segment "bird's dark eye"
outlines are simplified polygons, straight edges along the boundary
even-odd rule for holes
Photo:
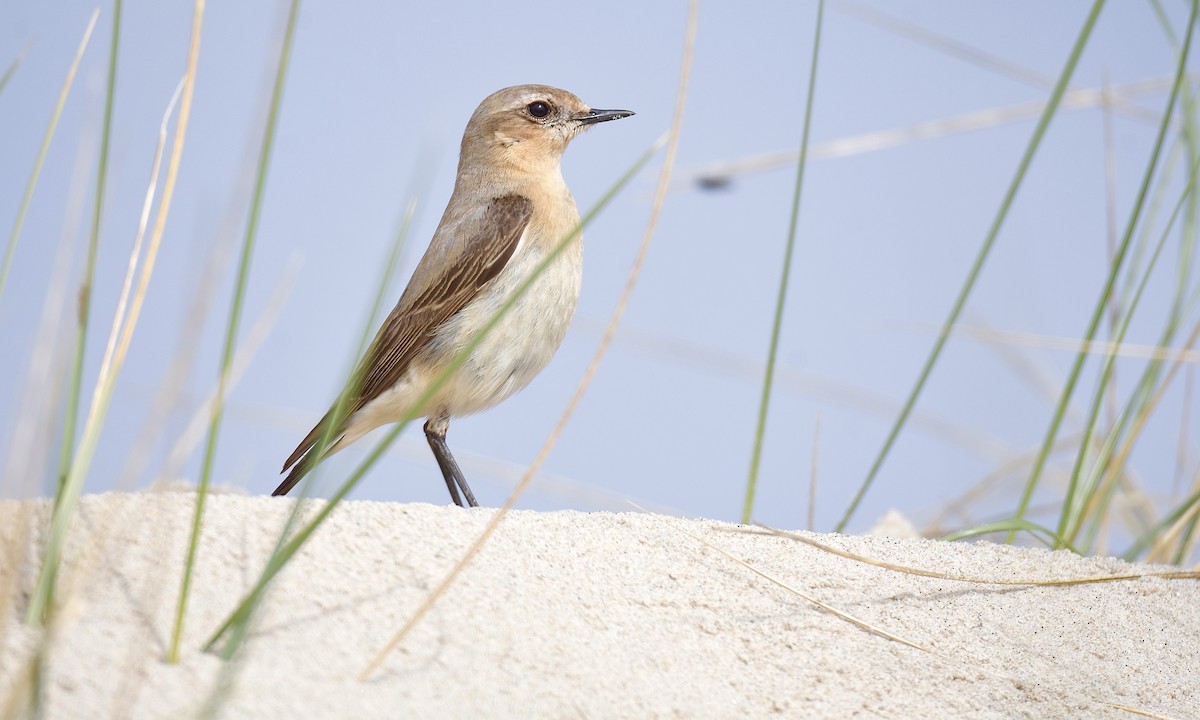
[[[545,118],[550,114],[551,108],[548,103],[541,101],[536,101],[529,104],[526,108],[530,115],[536,118],[541,119]]]

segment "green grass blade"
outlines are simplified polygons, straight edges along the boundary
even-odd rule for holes
[[[1159,160],[1181,85],[1185,77],[1186,60],[1191,41],[1198,1],[1193,0],[1184,47],[1179,56],[1176,79],[1161,122],[1157,138],[1121,243],[1111,263],[1111,268],[1084,335],[1084,343],[1090,343],[1094,338],[1113,292],[1114,285],[1133,236]],[[1075,358],[1041,447],[1015,513],[1016,518],[1023,519],[1036,488],[1087,356],[1086,348],[1081,348]],[[1066,524],[1067,510],[1076,500],[1079,482],[1078,474],[1073,472],[1067,491],[1060,527]],[[1081,444],[1084,453],[1089,443],[1094,423],[1088,423]],[[1111,357],[1106,367],[1111,368]],[[1010,533],[1009,542],[1014,538]]]
[[[835,529],[838,533],[844,531],[877,475],[912,411],[950,334],[951,329],[957,321],[997,238],[1026,173],[1057,110],[1106,0],[1095,0],[1050,96],[981,248],[923,367],[899,414],[866,477]]]
[[[399,260],[415,218],[418,205],[417,185],[429,177],[428,172],[418,172],[414,177],[413,187],[414,191],[405,205],[400,224],[395,236],[377,286],[377,291],[362,331],[358,348],[353,356],[352,362],[361,357],[372,336],[371,332],[375,326],[375,320],[379,315],[399,264]],[[217,681],[202,707],[199,717],[216,718],[221,705],[228,697],[233,685],[233,674],[239,666],[235,663],[227,663],[222,669]],[[304,503],[295,502],[271,554],[278,553],[290,536],[298,520]],[[235,646],[240,645],[242,639],[250,627],[253,616],[252,612],[231,641]],[[309,486],[309,478],[299,487],[298,498],[304,498]],[[324,466],[317,466],[308,477],[318,476]],[[256,606],[261,603],[265,593],[261,592],[255,598]],[[428,169],[425,164],[418,163],[419,170]],[[338,403],[343,402],[340,395]]]
[[[1196,506],[1200,504],[1200,489],[1184,500],[1154,525],[1146,530],[1130,547],[1121,557],[1131,562],[1137,559],[1156,538],[1160,536],[1163,531],[1173,525],[1186,515],[1196,511]],[[1197,518],[1193,518],[1190,524],[1194,526]]]
[[[1140,300],[1169,237],[1185,205],[1193,194],[1200,178],[1200,157],[1191,168],[1188,185],[1182,192],[1150,256],[1148,265],[1140,271],[1140,280],[1129,289],[1132,295],[1128,305],[1130,311],[1122,315],[1123,322],[1118,333],[1115,337],[1114,344],[1119,344],[1128,325],[1128,320]],[[1097,451],[1098,458],[1112,458],[1114,449],[1134,418],[1139,403],[1144,403],[1152,396],[1157,374],[1148,370],[1137,384],[1132,400],[1121,409],[1108,435]],[[1090,545],[1090,540],[1086,543],[1080,543],[1075,540],[1079,527],[1073,524],[1067,533],[1056,531],[1051,533],[1054,537],[1063,538],[1069,546],[1087,549]],[[1115,472],[1114,468],[1108,467],[1102,462],[1096,462],[1086,487],[1094,488],[1100,484],[1097,476],[1103,471]],[[980,534],[980,528],[972,527],[956,533],[955,537],[967,537]],[[1027,529],[1018,523],[1008,529],[1022,530]],[[1169,339],[1165,337],[1160,341],[1160,346],[1165,346]],[[1149,367],[1161,364],[1161,360],[1154,360]],[[1102,382],[1097,389],[1105,387]],[[990,528],[981,532],[991,532]]]
[[[1078,545],[1075,539],[1086,519],[1084,511],[1099,483],[1099,477],[1106,469],[1117,441],[1127,428],[1141,401],[1150,396],[1146,391],[1135,392],[1121,413],[1098,450],[1086,482],[1078,482],[1091,441],[1089,435],[1098,422],[1105,391],[1116,357],[1114,353],[1106,356],[1089,412],[1088,419],[1072,473],[1073,482],[1078,491],[1073,498],[1069,492],[1062,506],[1056,534]],[[1173,228],[1181,213],[1193,197],[1200,168],[1200,156],[1192,166],[1187,185],[1181,195],[1154,249],[1129,302],[1111,342],[1115,346],[1119,346],[1124,339],[1133,317]],[[1158,373],[1153,373],[1148,382],[1139,382],[1138,387],[1141,391],[1151,386]],[[1159,345],[1164,347],[1172,334],[1166,334]],[[1161,365],[1161,360],[1154,360],[1147,368]],[[1175,299],[1182,301],[1183,293],[1179,292]],[[1110,469],[1110,474],[1115,473],[1115,469]]]
[[[48,151],[79,66],[99,16],[98,8],[92,14],[81,41],[69,69],[53,113],[45,133],[18,212],[0,270],[0,299],[3,292],[24,221]],[[50,564],[49,557],[39,579],[39,590],[52,588],[57,578],[57,562]],[[31,623],[41,620],[46,604],[37,602],[40,597],[48,600],[48,595],[37,593],[28,611],[26,620]],[[56,493],[56,506],[60,499],[61,493]]]
[[[27,56],[32,46],[31,40],[17,55],[6,69],[4,73],[0,78],[0,92],[1,94],[17,70]]]
[[[246,233],[244,237],[229,320],[227,326],[216,397],[213,402],[211,419],[186,560],[167,659],[172,664],[178,661],[186,609],[198,546],[204,507],[215,456],[215,450],[223,412],[226,385],[233,356],[257,230],[278,117],[299,8],[299,0],[292,0],[290,8],[276,76],[257,171],[257,176]]]
[[[91,303],[91,297],[106,184],[116,77],[123,0],[115,0],[104,115],[93,212],[84,277],[79,293],[79,311],[76,343],[64,422],[56,497],[61,494],[66,484],[74,445]]]
[[[269,559],[254,587],[205,645],[206,650],[212,651],[222,639],[226,640],[218,652],[222,658],[231,659],[241,645],[250,621],[270,582],[312,535],[321,524],[354,487],[414,418],[410,416],[392,428],[312,519],[282,545]],[[435,395],[462,365],[470,354],[566,248],[630,181],[662,146],[661,139],[635,161],[582,218],[578,226],[544,257],[534,270],[513,292],[476,336],[460,350],[438,377],[414,403],[414,407],[419,408]]]
[[[1014,518],[980,525],[952,533],[940,539],[947,541],[954,541],[972,537],[1001,532],[1014,533],[1019,531],[1028,533],[1042,542],[1048,547],[1060,547],[1066,544],[1053,530],[1027,520]]]
[[[1159,178],[1146,204],[1138,237],[1134,244],[1131,257],[1126,263],[1126,271],[1117,296],[1114,301],[1118,315],[1123,314],[1128,306],[1138,278],[1144,273],[1145,252],[1150,245],[1165,196],[1170,187],[1175,170],[1186,150],[1184,141],[1180,139],[1173,143]]]
[[[741,522],[749,524],[752,513],[760,464],[779,341],[794,249],[810,130],[824,9],[824,0],[819,0],[817,12],[798,167],[789,222],[788,233],[774,316],[753,447]]]
[[[1179,536],[1175,552],[1170,562],[1176,565],[1183,565],[1196,536],[1197,527],[1200,523],[1200,499],[1192,504],[1180,508],[1184,514],[1190,513],[1191,518],[1186,524]]]
[[[1150,271],[1141,272],[1139,259],[1148,242],[1155,207],[1171,179],[1171,169],[1183,147],[1193,164],[1192,174],[1162,237],[1156,245],[1151,265],[1155,265],[1182,206],[1185,210],[1175,275],[1175,286],[1165,328],[1158,342],[1159,347],[1169,346],[1187,314],[1184,309],[1195,253],[1197,223],[1196,164],[1200,159],[1196,133],[1196,101],[1187,81],[1180,86],[1183,123],[1181,137],[1171,152],[1156,185],[1149,209],[1143,215],[1142,232],[1123,284],[1124,292],[1115,307],[1117,317],[1132,311],[1148,282]],[[1086,481],[1080,485],[1079,500],[1072,509],[1064,505],[1063,512],[1073,514],[1063,534],[1074,539],[1081,531],[1087,533],[1083,540],[1072,540],[1077,547],[1092,548],[1101,531],[1115,496],[1125,459],[1148,413],[1152,412],[1154,391],[1163,363],[1160,357],[1149,363],[1117,420],[1112,421],[1106,438],[1091,461]],[[1160,2],[1152,0],[1151,4],[1162,29],[1177,56],[1181,51],[1179,41]],[[1133,506],[1130,521],[1138,525],[1133,531],[1138,536],[1154,525],[1153,520]],[[1113,452],[1119,441],[1123,446],[1114,458]],[[1136,289],[1132,302],[1127,296]],[[1142,280],[1135,283],[1135,277],[1140,275]],[[1125,335],[1122,330],[1117,342]]]
[[[69,69],[43,138],[9,237],[3,260],[0,264],[0,301],[3,293],[27,212],[39,179],[42,168],[80,64],[99,15],[99,8],[93,12]]]
[[[379,283],[371,309],[363,326],[350,376],[340,392],[333,406],[331,418],[317,442],[310,451],[316,453],[315,457],[322,457],[335,440],[352,398],[356,396],[365,378],[363,374],[365,369],[358,364],[367,350],[377,318],[381,311],[385,297],[416,208],[415,196],[409,201],[398,233]],[[311,485],[319,475],[320,463],[315,469],[306,476],[300,487],[298,494],[299,499],[307,496]],[[297,503],[289,517],[287,528],[291,527],[298,515],[301,503]]]
[[[369,315],[361,333],[356,357],[362,357],[372,336],[371,333],[375,326],[383,308],[391,283],[394,278],[406,240],[413,224],[419,202],[415,194],[406,202],[399,227],[396,233],[387,259],[385,263]]]
[[[196,0],[193,13],[193,28],[188,50],[185,76],[172,99],[160,128],[159,144],[128,273],[117,311],[80,443],[73,459],[67,483],[53,510],[43,563],[26,614],[27,624],[43,622],[50,613],[63,552],[78,499],[95,451],[114,388],[138,322],[166,225],[181,162],[194,92],[203,17],[204,0]],[[156,217],[137,286],[126,314],[126,303],[152,200],[166,135],[166,127],[177,98],[180,104],[176,132]]]

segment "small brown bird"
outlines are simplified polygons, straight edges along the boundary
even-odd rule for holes
[[[582,237],[576,237],[471,353],[465,362],[422,408],[413,407],[452,359],[477,334],[539,263],[576,228],[581,218],[560,171],[560,159],[570,140],[593,124],[634,115],[633,111],[592,109],[570,92],[543,85],[520,85],[492,93],[475,110],[463,135],[455,188],[435,234],[394,310],[386,318],[354,374],[362,384],[348,401],[328,451],[319,456],[317,447],[336,411],[332,407],[287,459],[282,471],[291,471],[273,494],[285,495],[321,460],[378,427],[411,416],[428,418],[423,428],[455,504],[462,506],[459,489],[471,507],[478,504],[445,441],[450,419],[488,409],[526,386],[549,362],[562,341],[578,301],[582,269]]]

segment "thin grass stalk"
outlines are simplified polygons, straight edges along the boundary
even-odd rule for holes
[[[795,244],[804,174],[807,163],[807,156],[824,9],[824,0],[819,0],[816,19],[799,159],[780,280],[757,419],[752,453],[741,520],[743,524],[748,523],[751,518],[762,452],[783,316]]]
[[[1081,553],[1060,537],[1052,529],[1023,518],[1010,518],[988,523],[985,523],[948,534],[940,538],[945,541],[953,541],[990,534],[1002,532],[1008,533],[1025,532],[1041,542],[1048,548],[1065,547],[1080,555]]]
[[[23,195],[9,238],[2,263],[0,263],[0,299],[2,299],[4,290],[26,215],[39,180],[41,171],[83,56],[99,16],[99,8],[93,11],[59,94],[57,102],[46,129]],[[10,70],[16,70],[14,65]]]
[[[818,482],[820,429],[821,416],[819,412],[815,416],[810,467],[810,474],[808,492],[808,500],[806,530],[815,532],[816,503]]]
[[[1113,448],[1127,429],[1132,418],[1151,411],[1152,407],[1146,404],[1161,370],[1162,356],[1156,356],[1144,372],[1119,423],[1115,424],[1102,448],[1101,457],[1093,464],[1088,487],[1096,487],[1096,476],[1105,475],[1099,492],[1087,491],[1092,496],[1079,516],[1097,518],[1089,532],[1093,536],[1099,529],[1100,519],[1106,517],[1117,488],[1117,468],[1106,467]],[[1159,347],[1166,347],[1173,339],[1186,313],[1183,308],[1196,240],[1197,216],[1197,188],[1193,183],[1190,194],[1185,193],[1187,204],[1177,267],[1175,292],[1164,330],[1158,342]],[[1183,113],[1182,136],[1171,154],[1157,185],[1142,233],[1144,239],[1151,229],[1151,220],[1165,188],[1182,147],[1195,162],[1200,155],[1197,145],[1195,99],[1187,80],[1181,86]],[[1157,0],[1152,0],[1152,6],[1163,30],[1176,53],[1180,53],[1179,42],[1161,5]],[[1125,283],[1125,295],[1134,287],[1132,280],[1140,266],[1140,257],[1145,243],[1140,241]],[[1137,532],[1143,532],[1154,524],[1146,517]],[[1127,297],[1120,301],[1119,308],[1129,303]]]
[[[6,86],[22,63],[27,56],[32,46],[32,41],[29,41],[9,64],[2,76],[0,76],[0,93],[2,93]]]
[[[427,178],[426,163],[418,162],[411,184],[412,190],[407,201],[387,259],[377,285],[376,294],[361,331],[358,346],[351,359],[352,367],[357,368],[358,360],[363,356],[372,337],[371,333],[382,310],[388,289],[391,285],[410,231],[415,220],[419,199],[418,184]],[[363,379],[359,373],[353,372],[335,402],[331,421],[314,449],[322,454],[333,440],[333,428],[339,426],[344,417],[349,400],[357,393]],[[272,556],[281,551],[299,520],[309,490],[325,468],[319,464],[305,479],[297,491],[296,499],[272,550]],[[218,680],[203,706],[201,717],[216,717],[219,708],[228,696],[235,665],[230,663],[223,668]],[[245,621],[233,628],[227,643],[235,648],[240,646],[253,621],[254,613],[253,609],[245,616]],[[260,604],[265,596],[265,591],[256,594],[254,606]]]
[[[414,193],[406,201],[399,226],[396,232],[378,284],[377,291],[372,303],[370,312],[361,333],[356,358],[363,355],[372,336],[371,332],[375,327],[397,269],[402,252],[406,245],[406,241],[414,221],[420,198]]]
[[[357,349],[351,360],[356,363],[363,356],[370,341],[375,319],[381,310],[387,290],[391,283],[401,251],[411,227],[418,200],[414,194],[407,203],[401,224],[392,247],[383,273],[380,277],[375,298],[361,333]],[[354,372],[343,387],[334,405],[332,419],[313,450],[323,453],[334,440],[334,428],[339,426],[346,413],[350,399],[356,395],[364,379],[360,372]],[[272,558],[282,552],[299,519],[310,489],[324,467],[319,465],[305,479],[300,486],[297,497],[272,550]],[[227,648],[239,648],[249,630],[257,606],[264,600],[266,585],[252,593],[253,603],[241,622],[232,627],[226,644]],[[218,683],[208,701],[207,707],[213,715],[222,702],[227,684]],[[217,636],[215,635],[204,648],[209,652]],[[234,656],[231,650],[224,658],[228,660]]]
[[[229,634],[229,639],[217,653],[225,660],[231,659],[240,646],[248,623],[271,581],[348,494],[414,418],[421,407],[441,389],[465,362],[468,357],[565,249],[629,182],[661,147],[661,141],[656,143],[632,164],[581,219],[580,223],[549,252],[480,330],[451,360],[414,404],[411,413],[387,433],[323,506],[320,511],[270,557],[255,585],[234,611],[203,646],[206,651],[213,651],[222,638]]]
[[[680,73],[671,125],[666,138],[667,149],[644,232],[624,287],[595,351],[564,410],[533,461],[526,470],[503,504],[489,519],[484,528],[442,580],[429,592],[400,629],[359,675],[359,682],[365,682],[432,608],[488,542],[507,515],[535,478],[573,415],[612,343],[638,281],[653,238],[669,188],[677,154],[688,95],[698,23],[699,0],[689,0]]]
[[[1180,250],[1179,271],[1181,280],[1185,281],[1192,268],[1192,259],[1196,253],[1197,228],[1200,223],[1200,197],[1194,187],[1189,203],[1183,234],[1183,242]],[[1196,98],[1189,83],[1184,83],[1184,136],[1193,157],[1200,157],[1200,141],[1197,137],[1198,128]],[[1195,535],[1200,514],[1192,513],[1181,533],[1172,562],[1176,564],[1182,564]],[[1191,392],[1185,392],[1185,411],[1184,420],[1181,424],[1181,453],[1183,453],[1187,422],[1186,408],[1191,406],[1188,402]],[[1171,37],[1175,46],[1178,44],[1169,23],[1164,23],[1165,32]],[[1155,0],[1153,4],[1157,7],[1159,3]],[[1191,377],[1189,373],[1189,391]]]
[[[405,205],[400,225],[395,235],[384,269],[379,279],[376,295],[363,327],[358,347],[351,360],[355,363],[362,356],[370,340],[375,321],[383,306],[387,290],[392,284],[402,251],[415,218],[418,201],[415,185],[428,174],[419,173],[414,176],[414,189]],[[232,688],[237,663],[225,663],[212,690],[201,707],[200,718],[217,718],[221,704],[227,699]],[[298,500],[293,506],[271,553],[277,553],[289,538],[299,518],[310,480],[321,472],[323,466],[317,466],[299,489]],[[253,612],[244,624],[238,626],[229,641],[236,646],[240,645],[253,620]],[[342,393],[347,393],[350,386],[348,382]],[[342,403],[344,395],[340,395],[337,403]],[[344,410],[335,410],[336,415],[342,414]],[[257,602],[262,600],[261,594]]]
[[[115,0],[104,114],[92,220],[84,278],[79,291],[78,324],[74,358],[71,373],[62,439],[56,497],[60,494],[65,486],[72,458],[75,437],[91,303],[91,297],[106,184],[116,77],[123,0]]]
[[[73,460],[67,483],[54,509],[44,563],[26,617],[26,623],[33,624],[44,619],[50,607],[67,532],[95,449],[115,384],[136,328],[162,239],[180,166],[195,84],[205,0],[194,0],[193,28],[188,51],[187,68],[181,88],[176,90],[177,96],[182,92],[174,142],[156,218],[145,261],[128,315],[122,327],[121,319],[126,297],[121,298],[80,444]],[[157,176],[152,176],[151,185],[147,198],[148,210]],[[135,245],[140,243],[146,217],[144,213]]]
[[[1175,552],[1171,560],[1173,564],[1182,565],[1193,549],[1197,536],[1197,528],[1200,523],[1200,499],[1196,499],[1189,505],[1182,506],[1183,511],[1182,515],[1188,516],[1183,528],[1179,530]],[[1200,468],[1198,468],[1193,486],[1196,490],[1193,497],[1200,496]]]
[[[334,403],[331,416],[316,444],[310,451],[317,458],[322,458],[335,441],[352,399],[357,396],[365,379],[365,368],[359,366],[358,359],[363,357],[370,341],[376,318],[380,313],[387,290],[415,211],[417,200],[413,197],[407,206],[402,223],[378,286],[372,307],[363,326],[354,360],[353,370]],[[304,499],[319,475],[320,463],[317,468],[305,477],[298,492],[298,499]],[[294,506],[279,540],[281,544],[298,517],[302,503],[298,502]]]
[[[1197,227],[1200,222],[1200,202],[1198,204],[1197,187],[1193,184],[1186,209],[1176,268],[1176,287],[1169,315],[1177,324],[1182,321],[1182,308],[1194,267],[1197,236]],[[1183,100],[1182,104],[1184,116],[1183,135],[1189,156],[1193,163],[1200,157],[1200,141],[1197,137],[1197,113],[1195,97],[1186,78],[1181,88]]]
[[[1172,305],[1169,312],[1171,334],[1164,337],[1173,337],[1174,331],[1182,321],[1184,300],[1192,271],[1197,239],[1197,228],[1200,223],[1200,188],[1193,184],[1186,211],[1177,264],[1176,287]],[[1182,130],[1183,141],[1194,164],[1200,156],[1200,140],[1197,136],[1198,126],[1196,100],[1189,81],[1185,80],[1181,88],[1184,119]],[[1152,0],[1152,5],[1164,32],[1176,53],[1180,53],[1179,42],[1159,0]]]
[[[1154,234],[1160,212],[1176,170],[1185,151],[1183,139],[1176,138],[1172,143],[1158,181],[1153,188],[1144,213],[1138,238],[1135,242],[1131,257],[1126,263],[1126,271],[1114,303],[1118,314],[1123,313],[1128,306],[1136,284],[1136,279],[1141,276],[1147,248],[1151,245],[1150,239]]]
[[[1184,348],[1179,353],[1169,369],[1162,383],[1158,385],[1145,403],[1144,409],[1138,414],[1119,451],[1116,455],[1116,460],[1110,463],[1106,469],[1106,476],[1102,483],[1106,485],[1112,482],[1118,469],[1123,466],[1137,438],[1145,426],[1153,410],[1157,406],[1182,364],[1183,353],[1192,348],[1200,337],[1200,323],[1196,323]]]
[[[1163,532],[1182,519],[1195,512],[1197,507],[1200,507],[1200,486],[1193,493],[1182,501],[1172,510],[1163,516],[1156,524],[1149,528],[1122,554],[1122,558],[1131,562],[1136,560]],[[1192,517],[1191,523],[1195,524],[1195,517]]]
[[[1182,125],[1182,133],[1183,141],[1189,151],[1189,155],[1194,158],[1200,151],[1197,141],[1196,132],[1196,112],[1195,99],[1191,89],[1190,82],[1185,82],[1182,89],[1183,97],[1184,121]],[[1151,4],[1162,30],[1177,54],[1179,51],[1179,41],[1159,0],[1151,0]],[[1197,209],[1194,202],[1188,208],[1189,216],[1185,226],[1194,226]],[[1190,272],[1190,267],[1180,267],[1181,272]]]
[[[1194,364],[1187,369],[1184,384],[1182,408],[1176,454],[1176,460],[1169,497],[1173,501],[1179,497],[1190,458],[1190,444],[1192,436],[1191,417],[1194,408],[1198,406],[1195,401],[1195,372],[1197,368]]]
[[[212,408],[212,413],[183,575],[167,659],[171,665],[178,662],[186,611],[198,548],[205,504],[210,483],[225,400],[226,386],[234,353],[259,220],[278,118],[299,9],[299,0],[292,0],[290,7],[260,155],[254,192],[240,258],[229,320],[227,324],[217,391]]]
[[[1101,448],[1101,460],[1094,463],[1086,486],[1090,495],[1080,514],[1083,518],[1102,518],[1106,516],[1120,481],[1125,476],[1122,470],[1135,442],[1168,386],[1172,381],[1176,368],[1190,352],[1195,340],[1194,335],[1185,348],[1176,352],[1173,366],[1164,382],[1156,389],[1164,358],[1157,358],[1148,365],[1135,389],[1131,399],[1120,415],[1118,424]],[[1141,523],[1135,532],[1141,533],[1155,524],[1148,513],[1138,513],[1136,507],[1131,509]],[[1119,441],[1121,445],[1119,452],[1113,452]]]
[[[182,86],[177,87],[162,121],[139,226],[131,252],[97,385],[94,391],[88,424],[81,440],[81,453],[93,451],[99,428],[95,418],[105,412],[115,378],[110,376],[122,329],[122,322],[140,257],[149,213],[152,205],[165,144],[167,123]],[[30,624],[50,613],[48,609],[37,609],[38,615],[33,614],[45,588],[49,599],[56,582],[57,565],[43,564],[41,577],[26,619]],[[51,541],[47,548],[48,559],[54,548],[55,528],[65,504],[73,506],[77,499],[82,480],[73,483],[72,475],[68,475],[68,481],[60,495],[55,498],[51,526]],[[76,454],[71,471],[76,474],[75,466],[80,456]],[[64,542],[66,525],[70,515],[62,522]]]
[[[1056,83],[995,217],[964,283],[924,365],[898,416],[865,478],[835,529],[838,533],[844,531],[868,490],[873,483],[913,409],[949,337],[952,328],[957,321],[998,236],[1028,169],[1059,106],[1104,5],[1105,0],[1095,0]]]
[[[1196,504],[1189,507],[1180,521],[1165,530],[1161,536],[1155,538],[1155,544],[1148,553],[1149,562],[1165,562],[1177,565],[1184,565],[1187,561],[1188,555],[1194,540],[1197,522],[1200,521],[1200,504]]]
[[[977,47],[947,35],[942,35],[926,28],[868,6],[843,0],[834,7],[839,10],[871,25],[956,59],[1040,90],[1050,90],[1054,84],[1054,78],[1000,56],[989,53]],[[1103,99],[1104,104],[1110,106],[1112,113],[1142,124],[1157,126],[1158,118],[1153,112],[1136,104],[1129,97],[1115,94]]]
[[[322,457],[338,436],[337,429],[345,418],[351,398],[357,395],[365,378],[358,362],[364,356],[370,342],[376,319],[380,313],[416,211],[417,198],[414,193],[406,204],[402,219],[376,290],[376,294],[361,331],[357,348],[352,357],[352,373],[342,388],[333,406],[331,418],[311,452],[317,453],[316,457]],[[320,473],[322,466],[319,462],[317,467],[304,478],[296,497],[301,500],[307,496],[310,488]],[[274,551],[283,543],[297,519],[303,502],[296,502]]]
[[[1074,540],[1088,516],[1087,508],[1095,491],[1100,469],[1107,466],[1116,440],[1132,415],[1131,410],[1136,407],[1138,395],[1134,395],[1119,416],[1120,420],[1113,425],[1093,460],[1093,471],[1089,473],[1086,482],[1080,482],[1095,426],[1099,423],[1102,402],[1117,354],[1112,353],[1103,355],[1101,371],[1073,468],[1069,486],[1078,489],[1073,496],[1069,490],[1061,510],[1057,531],[1058,536]],[[1121,318],[1119,326],[1111,341],[1117,348],[1121,344],[1181,210],[1189,204],[1200,168],[1200,162],[1193,163],[1187,185],[1182,193],[1154,250],[1130,301]],[[1115,262],[1110,271],[1114,277],[1118,269]],[[1181,291],[1176,298],[1182,300],[1183,295]],[[1111,298],[1103,298],[1107,306]],[[1161,360],[1155,360],[1150,364],[1161,363]]]
[[[372,337],[372,331],[376,325],[376,320],[380,313],[415,213],[417,200],[413,195],[406,205],[402,220],[383,272],[380,278],[372,305],[362,329],[353,359],[355,370],[340,392],[333,408],[333,415],[314,449],[320,458],[333,442],[344,419],[351,399],[357,395],[365,378],[357,369],[358,360],[364,356]],[[306,496],[313,480],[319,475],[315,470],[306,477],[299,494],[300,499]],[[289,518],[288,527],[292,525],[297,517],[302,503],[296,503]]]
[[[293,288],[300,265],[297,255],[293,254],[278,276],[275,287],[257,318],[246,333],[235,354],[228,375],[227,394],[236,388],[270,333]],[[206,437],[208,424],[216,394],[216,381],[200,401],[189,419],[173,440],[160,467],[150,485],[151,490],[159,489],[172,478],[180,477],[181,470],[195,449]],[[122,483],[117,487],[124,488],[127,483]]]
[[[1117,276],[1129,247],[1161,154],[1165,138],[1185,74],[1186,62],[1190,47],[1198,4],[1193,0],[1183,50],[1179,55],[1176,80],[1169,98],[1148,164],[1122,240],[1084,336],[1084,342],[1092,342],[1113,291]],[[1022,495],[1015,516],[1023,519],[1029,501],[1036,487],[1064,412],[1077,383],[1087,355],[1082,349],[1077,354],[1044,440],[1043,445]],[[1084,453],[1089,445],[1097,416],[1093,409],[1080,446],[1080,454],[1070,478],[1058,526],[1060,536],[1064,534],[1073,511],[1079,504],[1079,482]],[[1101,378],[1105,378],[1111,367],[1112,361],[1111,355],[1104,362]],[[1009,542],[1015,536],[1010,533]]]
[[[153,451],[165,432],[168,418],[178,407],[186,381],[198,360],[198,349],[202,334],[192,330],[206,325],[216,299],[216,289],[224,272],[225,260],[244,230],[245,210],[249,204],[260,137],[248,137],[246,150],[240,159],[235,182],[231,185],[228,203],[214,242],[208,244],[204,259],[196,271],[190,302],[179,322],[174,345],[150,407],[142,421],[142,426],[117,475],[116,488],[131,487],[150,464]],[[193,451],[206,438],[208,417],[211,413],[211,399],[206,399],[194,412],[192,420],[173,442],[171,449],[148,480],[151,487],[175,478]],[[203,427],[193,431],[196,422],[203,422]],[[291,258],[284,274],[290,276]],[[215,381],[210,389],[215,393]]]
[[[45,290],[25,372],[11,380],[21,391],[12,408],[14,418],[20,418],[8,440],[9,454],[0,472],[0,478],[11,480],[4,489],[10,497],[23,497],[30,493],[53,493],[53,483],[48,488],[43,481],[58,470],[52,464],[56,458],[55,447],[61,425],[58,421],[65,392],[70,358],[61,341],[64,323],[69,322],[70,292],[74,246],[90,192],[90,181],[95,158],[94,146],[85,132],[76,152],[68,186],[64,193],[61,211],[64,220],[48,275],[44,280]],[[31,320],[33,308],[27,300],[24,310]],[[8,352],[15,357],[17,348],[13,347]]]
[[[1116,155],[1110,87],[1108,72],[1103,75],[1103,101],[1101,109],[1105,187],[1105,235],[1106,261],[1111,263],[1116,251],[1118,218]],[[1118,389],[1116,370],[1110,374],[1104,390],[1107,427],[1111,427],[1115,424],[1118,402]],[[1115,335],[1120,322],[1120,313],[1115,300],[1108,304],[1108,332],[1110,336]]]

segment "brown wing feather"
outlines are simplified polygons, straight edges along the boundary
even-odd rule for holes
[[[361,387],[347,404],[336,437],[344,428],[345,420],[396,383],[442,324],[474,299],[484,285],[499,274],[511,257],[532,215],[532,201],[520,195],[506,195],[492,201],[476,221],[467,223],[461,237],[455,238],[461,249],[438,276],[430,281],[411,300],[407,291],[382,325],[352,377],[360,379]],[[293,470],[273,494],[286,494],[318,461],[309,457],[309,452],[322,438],[336,408],[331,408],[290,455],[283,468]]]

